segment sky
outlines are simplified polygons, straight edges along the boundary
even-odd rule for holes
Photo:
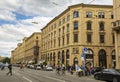
[[[6,57],[10,57],[11,55],[11,51],[15,49],[16,48],[18,43],[22,43],[23,38],[26,37],[28,37],[33,34],[32,33],[36,32],[40,32],[41,30],[39,29],[41,29],[55,17],[68,8],[68,6],[82,3],[87,4],[95,4],[106,5],[110,5],[114,4],[112,2],[114,1],[110,0],[0,0],[0,56]],[[37,23],[32,23],[35,22]]]

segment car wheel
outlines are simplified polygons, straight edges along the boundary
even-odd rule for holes
[[[113,78],[113,82],[117,82],[119,81],[115,78]]]
[[[97,80],[99,80],[99,77],[96,75],[93,77]]]

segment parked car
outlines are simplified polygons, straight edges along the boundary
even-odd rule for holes
[[[30,65],[30,68],[33,69],[34,69],[34,65]]]
[[[97,71],[94,75],[94,78],[98,80],[110,81],[115,82],[120,82],[120,68],[119,70],[117,69],[103,69],[102,71],[98,72]]]
[[[37,70],[41,70],[41,66],[39,65],[35,65],[35,69]]]
[[[101,71],[105,68],[101,67],[93,67],[92,70],[92,74],[96,73],[97,72]]]
[[[48,64],[45,68],[46,71],[53,71],[53,67],[49,65]]]

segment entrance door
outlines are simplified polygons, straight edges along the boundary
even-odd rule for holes
[[[99,51],[99,66],[101,66],[104,67],[102,66],[107,67],[107,62],[105,49],[104,51],[103,49]]]
[[[78,64],[78,59],[79,58],[75,57],[73,62],[74,64],[75,67],[75,64]]]

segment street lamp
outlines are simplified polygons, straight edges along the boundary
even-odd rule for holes
[[[39,50],[38,41],[38,40],[36,40],[36,45],[34,47],[34,59],[36,65],[38,61]]]

